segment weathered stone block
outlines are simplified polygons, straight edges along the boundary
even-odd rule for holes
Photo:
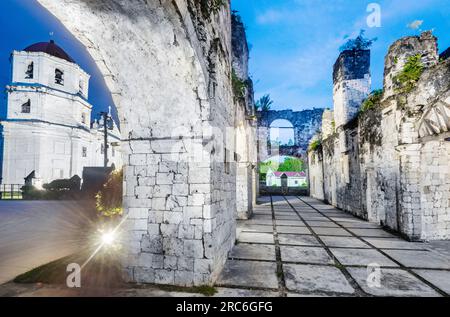
[[[161,236],[156,236],[144,235],[141,242],[141,248],[143,252],[159,254],[162,254],[163,248],[163,240]]]
[[[184,240],[184,253],[183,251],[184,256],[189,257],[195,258],[200,259],[198,258],[203,258],[204,254],[203,243],[201,240]]]

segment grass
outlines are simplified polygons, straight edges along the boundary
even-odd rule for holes
[[[74,256],[70,256],[49,263],[38,267],[18,276],[13,280],[15,283],[26,284],[38,283],[51,284],[61,284],[65,283],[66,275],[66,268],[68,264],[72,263],[75,258]]]
[[[22,192],[8,192],[6,191],[1,193],[1,199],[8,200],[10,200],[15,199],[13,200],[19,199],[17,200],[22,200]]]
[[[120,266],[116,260],[112,258],[110,254],[98,254],[98,256],[83,269],[81,273],[81,282],[83,287],[115,288],[116,287],[131,288],[135,285],[126,284],[122,279]],[[68,265],[72,263],[77,263],[81,265],[88,258],[89,253],[68,256],[38,267],[16,277],[12,282],[20,284],[34,284],[39,283],[51,285],[65,285],[68,274],[66,271]],[[177,292],[201,294],[205,296],[213,296],[218,292],[215,287],[207,285],[191,287],[185,287],[165,285],[156,285],[151,286],[167,292]]]
[[[83,269],[81,273],[81,280],[83,287],[113,288],[125,285],[121,276],[122,272],[117,258],[112,252],[100,251]],[[38,267],[16,277],[13,281],[19,284],[31,284],[38,283],[56,285],[65,285],[68,274],[67,270],[68,264],[76,263],[81,266],[90,256],[90,251],[72,255],[51,262]]]

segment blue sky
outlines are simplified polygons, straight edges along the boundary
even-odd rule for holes
[[[373,89],[381,88],[384,64],[384,58],[389,46],[400,37],[420,34],[420,30],[434,29],[434,33],[439,39],[440,51],[450,46],[450,0],[420,0],[416,1],[396,0],[371,1],[355,0],[232,0],[233,9],[238,10],[246,25],[249,41],[251,45],[251,74],[256,84],[256,98],[269,93],[274,101],[273,109],[282,109],[291,108],[299,110],[315,107],[332,107],[332,67],[339,53],[339,47],[346,42],[345,36],[356,36],[361,29],[366,29],[366,37],[371,38],[378,37],[378,41],[372,47],[372,65]],[[381,28],[368,28],[366,20],[369,14],[366,10],[368,5],[375,2],[381,6]],[[407,27],[412,21],[423,21],[422,25],[416,30]]]
[[[239,11],[246,25],[251,48],[251,73],[256,85],[256,98],[269,93],[275,102],[273,109],[289,109],[300,110],[315,107],[332,107],[332,66],[339,53],[338,49],[345,41],[344,37],[357,35],[362,28],[367,30],[367,37],[378,37],[378,41],[373,45],[372,59],[373,88],[381,88],[384,57],[390,44],[402,36],[419,34],[421,30],[434,29],[435,35],[439,37],[439,43],[441,50],[450,46],[450,0],[422,0],[418,1],[392,0],[378,1],[382,10],[382,28],[368,28],[365,22],[368,14],[365,8],[373,1],[352,0],[232,0],[232,8]],[[10,69],[9,56],[14,49],[22,49],[35,42],[48,41],[52,32],[52,38],[74,58],[78,64],[92,75],[90,90],[90,100],[95,108],[94,113],[104,110],[113,102],[94,63],[85,50],[60,24],[56,19],[36,4],[34,0],[2,0],[0,16],[0,87],[5,87],[10,79]],[[424,21],[418,30],[410,29],[406,26],[413,21]],[[5,93],[0,98],[0,108],[5,110]]]

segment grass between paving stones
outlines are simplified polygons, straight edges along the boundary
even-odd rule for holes
[[[164,291],[171,292],[180,292],[197,294],[201,294],[208,297],[214,296],[218,292],[216,288],[212,286],[207,285],[190,287],[186,287],[167,285],[152,285]]]

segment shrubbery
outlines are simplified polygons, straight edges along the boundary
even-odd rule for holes
[[[422,55],[420,54],[409,57],[403,68],[401,72],[395,76],[393,80],[397,85],[396,93],[408,93],[412,91],[415,87],[421,76],[424,70],[424,66],[422,62]]]
[[[368,98],[364,101],[361,108],[361,112],[364,112],[375,107],[379,103],[381,99],[383,94],[383,90],[381,88],[380,90],[376,90],[372,92]]]
[[[34,186],[28,185],[21,187],[23,199],[28,200],[61,200],[78,199],[81,193],[80,189],[81,183],[81,179],[77,176],[75,176],[70,179],[64,179],[56,180],[48,184],[43,184],[43,190],[38,189]]]
[[[120,216],[123,212],[123,170],[113,171],[109,177],[106,183],[96,196],[96,208],[99,213],[103,216],[108,217]]]

